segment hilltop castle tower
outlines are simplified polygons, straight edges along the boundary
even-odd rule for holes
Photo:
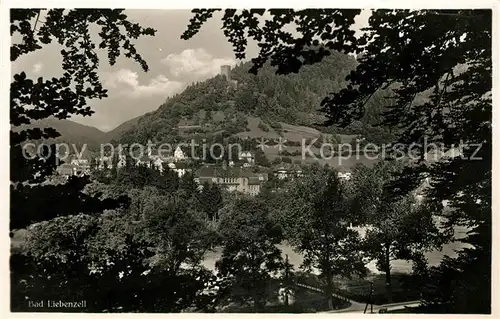
[[[231,80],[231,75],[230,77],[231,70],[231,66],[229,65],[222,65],[221,68],[221,75],[223,75],[226,79],[226,80],[230,82]]]

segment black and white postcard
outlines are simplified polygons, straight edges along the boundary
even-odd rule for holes
[[[2,9],[8,17],[4,24],[3,91],[10,106],[5,111],[5,178],[9,177],[9,190],[4,188],[8,245],[9,272],[5,277],[7,313],[185,313],[358,314],[494,314],[496,273],[494,269],[494,206],[492,185],[494,165],[493,116],[494,58],[498,48],[495,18],[499,11],[493,2],[444,8],[373,7],[348,8],[344,2],[287,10],[285,3],[238,4],[237,9],[211,9],[155,7],[117,8],[116,2],[90,8],[85,2],[40,4],[31,7],[10,1]],[[207,2],[200,6],[221,7]]]

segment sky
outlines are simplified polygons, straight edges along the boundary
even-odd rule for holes
[[[188,41],[179,38],[186,29],[192,14],[189,10],[165,10],[134,9],[125,11],[131,21],[156,29],[155,37],[145,36],[135,41],[137,50],[147,62],[150,68],[149,72],[144,72],[137,63],[130,59],[120,58],[114,66],[108,65],[105,53],[100,55],[101,59],[98,72],[104,87],[108,89],[108,98],[101,100],[90,100],[88,103],[95,112],[91,117],[72,117],[71,120],[106,131],[111,130],[128,120],[157,109],[169,97],[180,92],[191,83],[211,78],[219,73],[221,64],[236,65],[236,60],[230,44],[222,33],[220,15],[216,15],[204,25],[199,33]],[[26,72],[29,78],[61,76],[61,57],[59,44],[50,44],[35,52],[23,56],[12,64],[12,73]],[[358,17],[354,27],[359,35],[359,29],[367,24],[369,11],[365,10]],[[247,59],[257,55],[259,49],[253,44],[247,48]]]

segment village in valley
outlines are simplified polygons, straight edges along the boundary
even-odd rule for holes
[[[210,184],[214,183],[231,192],[236,191],[244,194],[253,195],[259,194],[264,183],[268,181],[270,175],[279,180],[290,179],[304,175],[302,165],[286,163],[280,164],[273,168],[255,166],[255,154],[251,151],[241,151],[237,156],[237,163],[231,161],[215,164],[200,163],[198,169],[193,168],[193,160],[189,158],[178,145],[172,156],[161,156],[152,151],[135,161],[135,166],[143,166],[157,170],[162,174],[165,167],[181,177],[186,173],[194,175],[194,179],[202,188],[205,182]],[[93,159],[78,158],[75,154],[72,159],[70,155],[66,163],[61,164],[57,169],[57,173],[62,177],[89,175],[95,169],[99,170],[112,169],[115,164],[118,170],[127,165],[126,155],[117,156],[116,163],[111,156],[105,156]],[[343,170],[338,173],[340,178],[347,180],[352,176],[351,172]]]
[[[174,171],[180,179],[186,173],[191,174],[201,188],[204,183],[217,184],[227,191],[237,191],[244,194],[255,195],[259,194],[264,183],[268,181],[270,176],[279,180],[289,179],[302,176],[304,167],[319,162],[312,160],[306,161],[298,155],[298,150],[294,160],[285,161],[290,158],[285,156],[285,160],[272,162],[266,159],[266,164],[256,163],[256,149],[263,151],[269,146],[255,145],[259,137],[262,141],[264,136],[253,136],[250,140],[249,136],[243,137],[243,141],[251,141],[245,145],[254,145],[254,150],[242,150],[241,145],[228,145],[232,149],[227,150],[231,158],[222,155],[209,163],[191,153],[195,150],[189,148],[187,143],[180,143],[173,148],[173,152],[160,151],[149,146],[142,148],[142,153],[135,154],[127,150],[123,150],[120,145],[104,145],[100,152],[88,152],[85,147],[80,154],[70,154],[64,153],[65,162],[57,167],[57,173],[62,177],[89,175],[92,171],[99,170],[121,169],[127,165],[148,167],[157,170],[161,173],[166,169]],[[231,78],[231,66],[223,64],[220,68],[220,74],[225,81],[228,90],[236,90],[239,82]],[[348,180],[352,176],[351,167],[338,165],[338,175],[341,179]],[[359,135],[347,135],[348,141],[354,145],[361,142],[365,139]],[[202,128],[202,125],[178,125],[177,130],[182,131]],[[283,144],[285,151],[276,155],[291,155]],[[318,132],[312,135],[316,134],[320,139],[323,135]],[[153,145],[150,139],[145,145]],[[298,144],[302,141],[297,141],[294,145]],[[280,135],[279,142],[283,141]],[[111,152],[106,147],[111,147]]]

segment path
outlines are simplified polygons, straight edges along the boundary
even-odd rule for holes
[[[355,312],[360,309],[364,309],[365,305],[365,304],[355,301],[338,294],[334,293],[332,295],[337,298],[343,300],[344,300],[350,303],[349,307],[337,310],[327,311],[328,312]],[[296,286],[318,292],[323,293],[323,290],[319,288],[299,283],[296,283]]]
[[[394,303],[389,304],[379,305],[373,305],[373,313],[379,313],[379,309],[386,309],[386,311],[391,311],[404,309],[409,308],[417,307],[421,305],[421,301],[408,301],[404,302]],[[366,306],[366,304],[361,304],[361,307],[357,306],[354,307],[352,306],[348,308],[337,310],[325,311],[320,313],[363,313]],[[371,309],[369,304],[366,314],[371,314]]]
[[[364,313],[365,309],[367,314],[374,313],[378,313],[380,309],[384,309],[387,311],[392,311],[397,310],[404,309],[408,307],[416,307],[420,306],[421,302],[417,300],[386,304],[382,305],[375,305],[366,307],[366,303],[361,303],[350,299],[338,294],[335,293],[331,294],[335,297],[349,302],[350,306],[346,308],[334,310],[324,311],[318,313]],[[296,286],[318,292],[323,293],[323,290],[319,288],[299,283],[296,283]]]

